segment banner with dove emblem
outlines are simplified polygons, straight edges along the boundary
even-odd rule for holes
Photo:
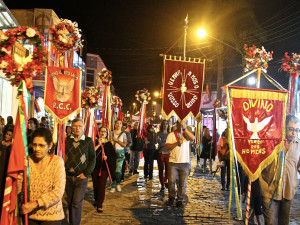
[[[179,121],[186,120],[190,115],[194,118],[200,116],[201,95],[202,93],[204,77],[205,60],[193,58],[185,58],[184,61],[181,57],[171,56],[165,56],[164,61],[164,69],[163,92],[163,104],[162,113],[165,118],[168,119],[174,114],[176,114]]]
[[[44,97],[45,107],[46,111],[52,115],[53,117],[57,118],[59,123],[61,124],[66,122],[72,114],[78,114],[81,109],[81,70],[77,68],[47,67],[47,71],[45,81],[45,99]]]
[[[243,169],[252,182],[260,176],[262,170],[272,162],[284,148],[285,130],[286,103],[287,101],[287,92],[279,90],[268,90],[256,88],[247,88],[230,86],[229,97],[230,101],[228,105],[228,111],[230,115],[229,121],[231,138],[232,142],[232,147],[236,149],[237,158]]]

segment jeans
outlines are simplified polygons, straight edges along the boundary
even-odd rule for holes
[[[129,153],[125,153],[125,156],[122,167],[122,173],[121,180],[124,180],[124,174],[126,169],[127,169],[129,162],[130,158],[130,154]]]
[[[186,186],[188,178],[190,171],[190,164],[188,163],[175,163],[169,162],[169,174],[168,178],[169,182],[168,189],[169,195],[169,199],[174,200],[175,198],[176,193],[175,188],[176,180],[178,180],[177,200],[178,201],[183,201],[185,194],[186,190]]]
[[[153,175],[153,171],[154,155],[154,149],[145,149],[143,150],[144,162],[144,176],[145,178],[149,176],[149,179],[152,179]]]
[[[159,174],[159,178],[161,185],[161,187],[164,187],[164,184],[167,183],[168,177],[168,172],[169,156],[171,155],[167,154],[164,154],[160,153],[158,157],[158,164]],[[165,173],[164,175],[164,171],[165,169]]]
[[[265,221],[265,225],[288,225],[289,223],[289,216],[290,212],[291,200],[285,200],[287,199],[279,200],[273,200],[273,201],[270,208],[269,207],[270,199],[266,198],[263,198],[263,205],[262,203],[264,216]]]
[[[119,149],[117,150],[116,151],[117,158],[116,161],[116,166],[115,175],[115,179],[112,185],[113,189],[114,188],[118,185],[120,185],[121,178],[122,174],[122,169],[123,163],[125,156],[125,154],[124,149]]]
[[[61,221],[42,221],[29,219],[28,222],[29,225],[61,225]]]
[[[99,170],[94,170],[92,173],[93,186],[94,192],[94,198],[96,203],[96,207],[99,208],[103,208],[103,204],[105,197],[105,189],[108,176],[109,176],[107,171],[106,170],[102,170],[101,172],[101,176],[99,176]]]
[[[66,187],[67,201],[69,213],[69,224],[74,225],[79,225],[81,221],[82,209],[82,203],[87,187],[88,182],[88,178],[83,179],[73,176],[66,175]]]
[[[139,164],[140,160],[141,151],[131,151],[130,154],[130,170],[135,171],[139,170],[138,169]]]
[[[226,188],[229,188],[230,184],[230,162],[229,160],[225,160],[225,166],[223,167],[221,167],[221,180],[222,188],[225,188],[225,175],[227,171],[227,177]]]

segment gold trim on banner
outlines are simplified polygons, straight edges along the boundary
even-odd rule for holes
[[[271,91],[273,90],[268,91],[264,91],[258,90],[257,91],[253,90],[239,89],[234,89],[234,86],[230,91],[230,98],[247,98],[252,99],[263,98],[269,100],[274,100],[285,101],[285,95],[284,93],[276,92]]]
[[[193,58],[189,57],[189,61],[181,60],[182,57],[180,55],[178,60],[177,59],[178,56],[164,55],[164,59],[163,64],[164,62],[163,78],[163,85],[162,102],[162,106],[161,113],[163,117],[167,120],[173,115],[177,115],[176,116],[179,121],[183,121],[185,122],[188,118],[190,116],[194,119],[199,117],[201,114],[200,110],[201,106],[202,95],[205,78],[205,59],[197,58]],[[178,115],[176,114],[174,110],[173,110],[168,114],[165,113],[164,108],[164,99],[165,81],[165,61],[167,60],[178,61],[196,63],[204,64],[203,65],[203,70],[202,75],[203,73],[202,82],[201,97],[200,102],[199,111],[196,116],[190,111],[184,118],[185,119],[180,119]],[[173,56],[173,60],[172,58]]]
[[[81,109],[81,83],[79,86],[79,107],[73,111],[70,115],[67,116],[62,119],[58,118],[54,112],[45,104],[45,100],[46,98],[44,96],[44,103],[45,109],[55,120],[56,118],[59,124],[63,124],[67,122],[73,115],[78,115],[80,113]],[[48,70],[46,67],[45,80],[45,92],[46,94],[47,82],[48,74]],[[82,79],[82,69],[80,69],[80,76],[79,83]]]

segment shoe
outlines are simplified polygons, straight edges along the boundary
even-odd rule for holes
[[[225,187],[223,187],[222,186],[221,191],[225,191]]]
[[[184,206],[182,201],[177,201],[176,203],[176,207],[181,208],[185,207]]]
[[[138,174],[140,173],[136,170],[134,170],[133,174]]]
[[[122,181],[120,182],[124,182],[124,178],[120,180]]]
[[[114,193],[116,190],[117,189],[113,188],[110,190],[110,193]]]
[[[160,190],[160,192],[164,192],[165,188],[163,186]]]
[[[133,172],[133,170],[131,170],[130,169],[129,174],[132,174]]]
[[[103,209],[101,208],[97,208],[97,212],[99,213],[103,213]]]
[[[149,177],[149,180],[152,180],[153,178],[154,177]]]
[[[229,191],[230,189],[230,187],[226,187],[226,191]]]
[[[118,186],[117,184],[116,189],[118,192],[121,192],[121,188],[119,184]]]
[[[168,206],[172,206],[174,202],[174,199],[171,198],[170,197],[166,203]]]

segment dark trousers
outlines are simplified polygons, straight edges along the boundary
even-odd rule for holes
[[[103,204],[105,197],[105,189],[108,176],[108,172],[106,170],[102,170],[101,172],[101,176],[99,176],[99,170],[94,170],[92,173],[93,186],[94,192],[94,198],[96,203],[96,207],[99,208],[103,208]]]
[[[124,180],[124,174],[126,170],[129,166],[130,158],[130,154],[129,153],[125,153],[125,158],[123,162],[122,171],[121,181],[122,180]],[[127,167],[126,165],[127,163]]]
[[[88,178],[83,179],[73,176],[68,176],[67,174],[66,179],[66,187],[67,201],[69,213],[69,224],[74,225],[80,225],[82,212],[82,203],[87,187],[88,182]]]
[[[144,176],[145,178],[149,176],[149,179],[152,179],[153,175],[153,171],[154,155],[154,149],[145,149],[143,150],[144,162]]]
[[[271,207],[269,208],[270,199],[266,198],[263,198],[263,205],[262,203],[263,208],[263,212],[265,221],[265,225],[288,225],[289,223],[289,216],[290,212],[291,200],[285,200],[287,199],[279,200],[273,200],[272,204],[271,202]]]
[[[223,167],[221,167],[221,183],[223,188],[225,188],[225,175],[227,171],[227,178],[226,187],[229,188],[230,184],[230,162],[229,160],[225,160],[225,166]]]
[[[60,225],[61,223],[61,221],[43,221],[33,220],[29,219],[28,222],[29,225]]]
[[[164,184],[167,183],[168,177],[168,172],[169,156],[171,155],[167,154],[162,154],[161,152],[158,156],[158,164],[159,174],[159,178],[161,185],[161,187],[164,187]],[[165,174],[164,172],[165,169]]]

